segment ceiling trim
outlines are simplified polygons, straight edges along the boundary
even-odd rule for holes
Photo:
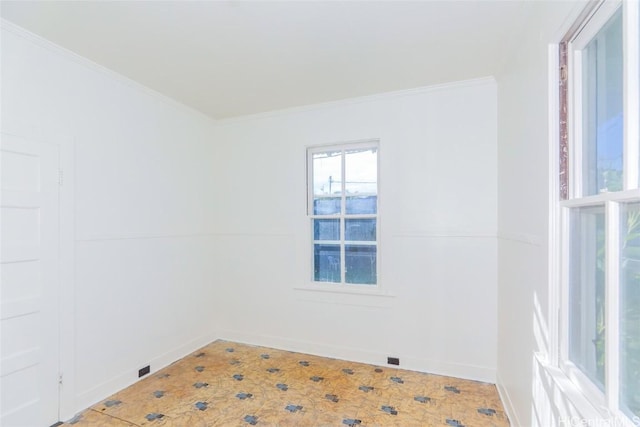
[[[175,108],[189,113],[217,126],[229,126],[248,121],[252,121],[317,110],[340,107],[357,104],[375,102],[381,100],[410,96],[414,96],[430,92],[458,87],[466,87],[487,84],[496,82],[494,76],[489,76],[449,82],[408,89],[380,93],[325,102],[309,104],[233,117],[216,119],[196,109],[146,86],[134,80],[95,62],[3,18],[0,18],[0,29],[5,30],[51,52],[55,53],[80,65],[107,76],[131,88],[161,101]]]
[[[243,122],[266,119],[318,110],[347,106],[356,104],[367,103],[396,98],[421,95],[427,93],[455,88],[461,88],[485,85],[488,84],[496,84],[496,80],[494,76],[486,76],[477,78],[442,83],[414,88],[349,98],[335,101],[331,101],[268,111],[264,112],[214,120],[217,126],[235,125]]]

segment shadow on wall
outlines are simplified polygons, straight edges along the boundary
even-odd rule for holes
[[[532,425],[538,427],[567,427],[575,425],[589,425],[580,423],[582,419],[566,396],[558,386],[557,380],[552,378],[548,367],[544,366],[538,358],[534,356],[533,367],[533,382]]]
[[[535,343],[532,370],[533,380],[531,425],[538,427],[567,427],[575,425],[588,426],[587,421],[580,417],[574,406],[560,387],[561,379],[554,377],[553,373],[556,369],[560,375],[559,369],[551,367],[537,355],[548,355],[550,351],[550,342],[551,336],[548,321],[542,308],[538,294],[534,293],[533,297],[534,311],[533,326]]]
[[[549,365],[548,361],[544,360],[545,356],[549,354],[549,346],[551,338],[550,330],[543,311],[537,294],[534,294],[534,320],[533,324],[535,341],[537,353],[533,355],[532,365],[532,394],[531,425],[535,427],[613,427],[617,426],[616,422],[597,416],[585,417],[584,413],[596,413],[594,409],[590,409],[585,406],[578,408],[574,402],[569,398],[571,390],[575,390],[577,399],[584,399],[579,395],[575,386],[559,368]]]

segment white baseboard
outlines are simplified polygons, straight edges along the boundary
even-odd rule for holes
[[[275,336],[252,334],[239,331],[227,330],[219,330],[220,339],[248,344],[268,347],[332,358],[381,366],[393,366],[386,363],[388,354],[383,354],[368,350],[307,341],[294,340],[287,338]],[[401,363],[399,368],[409,370],[491,383],[495,383],[495,369],[413,357],[400,354],[393,354],[392,356],[401,358]]]
[[[78,393],[75,400],[75,413],[82,411],[113,394],[135,383],[140,379],[136,377],[136,370],[140,367],[132,367],[132,369],[122,373],[113,378],[87,390]],[[201,336],[160,355],[152,358],[149,362],[152,369],[150,375],[219,338],[217,333],[210,333]],[[70,418],[76,414],[71,414],[71,416],[66,418]]]
[[[503,383],[499,374],[497,372],[496,377],[496,386],[506,414],[510,422],[511,426],[519,427],[524,425],[520,421],[507,389],[505,387]]]
[[[181,358],[218,339],[309,354],[337,359],[382,366],[392,366],[386,364],[387,355],[367,350],[307,341],[294,340],[287,338],[275,336],[252,334],[239,331],[226,330],[219,331],[201,336],[150,360],[152,369],[151,373],[156,372]],[[469,365],[432,360],[394,354],[402,360],[399,368],[409,370],[491,383],[496,383],[496,373],[494,369]],[[133,377],[136,368],[123,373],[90,389],[83,391],[76,396],[76,412],[84,410],[111,395],[137,382],[138,378]],[[509,417],[513,420],[511,413],[507,408],[509,401],[505,400],[501,387],[497,386]]]

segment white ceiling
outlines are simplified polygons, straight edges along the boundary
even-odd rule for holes
[[[508,51],[514,47],[536,2],[479,0],[471,1],[323,1],[255,2],[235,1],[4,1],[0,3],[2,17],[87,58],[217,119],[491,75],[503,64]]]

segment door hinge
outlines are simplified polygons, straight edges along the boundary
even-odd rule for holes
[[[61,374],[59,374],[58,381],[59,385],[63,385],[63,375]]]
[[[64,179],[63,171],[64,170],[60,169],[58,171],[58,182],[59,186],[62,186],[63,184],[63,177]]]

